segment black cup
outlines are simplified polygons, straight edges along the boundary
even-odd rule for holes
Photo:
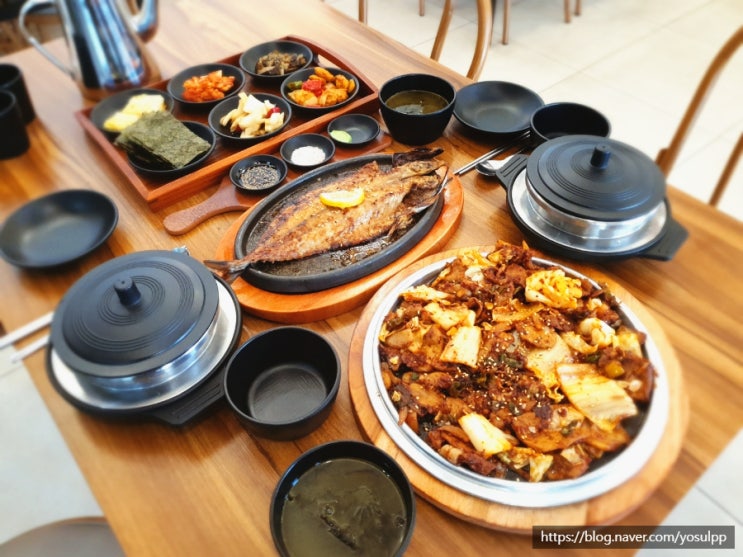
[[[0,89],[10,91],[16,98],[24,123],[28,125],[35,117],[35,112],[21,71],[19,67],[14,64],[0,64]]]
[[[30,145],[26,128],[15,95],[7,90],[0,89],[0,131],[0,159],[8,159],[22,154],[27,151]]]

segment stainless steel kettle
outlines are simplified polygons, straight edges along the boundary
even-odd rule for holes
[[[71,76],[86,98],[98,100],[118,91],[147,84],[159,79],[160,73],[144,46],[144,42],[154,35],[158,20],[158,0],[27,0],[22,6],[19,13],[19,27],[26,40],[60,69]],[[70,64],[65,64],[47,50],[29,30],[25,22],[27,14],[42,8],[53,8],[59,15],[70,54]]]

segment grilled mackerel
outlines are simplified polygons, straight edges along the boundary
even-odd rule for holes
[[[204,260],[205,264],[224,280],[232,282],[251,264],[262,262],[274,263],[301,259],[333,250],[361,245],[409,226],[416,212],[434,203],[448,170],[444,162],[433,156],[414,152],[412,156],[393,157],[393,168],[385,170],[374,160],[355,172],[323,186],[303,193],[290,205],[279,212],[257,241],[254,249],[242,259],[229,261]],[[321,201],[322,192],[355,190],[363,187],[365,201],[353,207],[343,208],[330,207]],[[430,156],[422,160],[415,160],[420,156]]]

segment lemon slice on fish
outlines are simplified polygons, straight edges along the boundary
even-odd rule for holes
[[[339,190],[320,193],[320,201],[327,206],[339,208],[350,208],[361,204],[365,198],[365,194],[363,188],[357,188],[350,190]]]

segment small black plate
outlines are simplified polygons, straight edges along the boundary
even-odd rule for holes
[[[329,123],[327,129],[328,134],[339,147],[346,147],[355,148],[369,143],[377,137],[381,129],[379,123],[371,116],[364,114],[346,114],[336,118]],[[351,140],[347,141],[340,140],[334,132],[345,132]]]
[[[90,253],[106,241],[116,227],[118,220],[118,210],[110,198],[96,191],[79,189],[56,192],[34,200],[25,205],[9,216],[0,230],[0,255],[8,262],[19,267],[34,269],[49,268],[72,262]]]
[[[518,84],[501,81],[484,81],[465,86],[457,92],[454,113],[456,119],[472,132],[496,135],[509,135],[529,130],[531,117],[535,110],[544,105],[542,98],[533,91]]]
[[[440,195],[436,203],[421,213],[412,225],[389,238],[383,238],[358,246],[337,250],[298,260],[279,263],[258,263],[250,266],[242,273],[242,278],[251,284],[264,290],[280,293],[306,293],[324,290],[362,278],[386,266],[408,251],[428,233],[438,218],[443,206],[444,195]],[[235,241],[235,254],[238,259],[250,252],[253,244],[278,212],[309,190],[316,189],[357,170],[369,162],[376,161],[384,170],[392,166],[392,154],[372,154],[353,158],[327,165],[309,172],[280,188],[256,205],[238,230]]]
[[[243,89],[246,81],[245,75],[240,68],[229,64],[217,63],[208,63],[194,66],[183,70],[174,76],[168,81],[167,86],[168,93],[177,101],[179,102],[182,108],[189,110],[209,110],[224,99],[234,96]],[[233,86],[222,98],[206,101],[189,101],[183,98],[184,90],[184,82],[193,77],[198,77],[206,75],[215,71],[222,71],[222,76],[235,78]]]

